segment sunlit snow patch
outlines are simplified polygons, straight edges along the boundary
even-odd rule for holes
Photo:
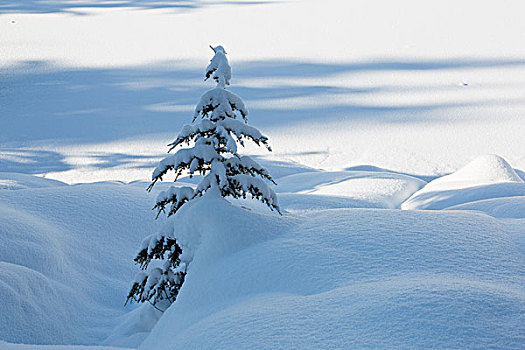
[[[194,255],[187,279],[175,304],[166,311],[140,348],[145,349],[212,348],[217,349],[318,348],[423,348],[431,345],[436,348],[500,347],[511,348],[519,346],[524,328],[521,319],[525,297],[521,288],[524,274],[522,256],[513,240],[500,222],[484,215],[459,212],[425,212],[390,210],[356,209],[323,210],[303,215],[265,216],[235,207],[225,201],[204,198],[180,214],[176,222],[175,234],[180,242],[193,243]]]
[[[157,223],[151,210],[151,196],[142,188],[112,183],[65,186],[61,183],[26,175],[17,176],[0,173],[0,179],[14,181],[20,185],[16,191],[0,190],[0,339],[13,343],[48,344],[99,344],[107,337],[122,315],[127,311],[123,306],[129,283],[134,273],[133,257],[136,251],[136,245],[147,233],[155,232]],[[5,346],[0,341],[0,349]],[[56,186],[40,187],[52,184]]]
[[[15,173],[0,172],[0,190],[15,190],[31,188],[53,187],[58,186],[64,186],[67,185],[59,181],[30,175]]]
[[[317,209],[326,208],[373,208],[392,209],[396,208],[414,193],[425,185],[424,181],[410,176],[387,172],[351,171],[327,172],[323,171],[295,174],[279,179],[277,190],[280,196],[283,208],[287,210],[304,209],[308,207]]]
[[[466,203],[496,198],[501,198],[521,196],[525,196],[525,183],[511,166],[502,158],[496,155],[485,155],[477,158],[459,170],[451,174],[432,181],[401,205],[401,209],[444,209]]]

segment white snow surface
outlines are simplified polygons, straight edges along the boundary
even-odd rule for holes
[[[511,182],[518,183],[525,183],[518,175],[505,159],[497,155],[489,154],[491,155],[483,155],[476,158],[460,169],[451,174],[435,179],[426,186],[425,191],[448,190],[499,183]]]
[[[16,343],[9,343],[0,341],[0,349],[5,350],[127,350],[131,348],[114,347],[110,346],[97,346],[89,345],[91,346],[73,345],[32,345]]]
[[[83,185],[20,189],[15,191],[0,190],[0,301],[0,339],[8,342],[36,344],[101,344],[109,334],[109,330],[115,327],[126,312],[132,310],[122,308],[126,292],[136,271],[132,260],[145,233],[155,232],[158,228],[151,210],[151,199],[144,189],[115,183],[84,184]],[[0,180],[5,177],[0,172]]]
[[[274,150],[273,161],[292,161],[318,169],[339,170],[352,166],[369,165],[414,175],[438,176],[456,171],[478,155],[495,153],[503,157],[516,168],[525,170],[523,143],[525,104],[525,61],[523,0],[508,0],[504,6],[494,1],[455,1],[423,2],[416,0],[360,0],[227,2],[166,0],[158,1],[61,1],[6,0],[0,14],[0,42],[3,48],[0,63],[0,148],[0,168],[5,171],[38,174],[69,183],[115,180],[124,181],[145,180],[171,140],[190,119],[200,96],[216,83],[203,84],[204,72],[210,57],[209,45],[224,45],[233,71],[232,92],[241,95],[250,111],[250,123],[268,136]],[[252,146],[247,153],[265,152]]]
[[[482,347],[518,348],[522,343],[524,301],[523,222],[515,221],[510,232],[506,222],[473,211],[417,212],[373,208],[398,208],[402,200],[425,185],[424,181],[405,175],[380,171],[321,172],[288,165],[269,163],[269,169],[283,169],[277,178],[283,217],[252,201],[235,200],[230,203],[212,193],[186,204],[167,224],[188,255],[192,256],[187,279],[175,304],[160,317],[150,306],[127,310],[121,306],[136,270],[132,262],[141,238],[159,228],[149,210],[153,197],[144,191],[145,184],[102,183],[0,191],[3,241],[7,243],[1,255],[2,309],[2,339],[11,343],[70,344],[104,344],[148,349],[205,348],[277,348],[362,347],[385,348],[425,347],[431,341],[433,348]],[[170,184],[160,183],[158,191]],[[522,185],[517,182],[498,185]]]
[[[409,176],[387,172],[351,171],[341,171],[339,172],[308,172],[288,176],[279,180],[277,190],[280,196],[288,200],[299,199],[296,204],[306,208],[319,207],[334,200],[341,201],[340,207],[373,208],[393,209],[398,207],[416,191],[426,185],[425,181]],[[304,195],[299,197],[292,193]]]
[[[525,300],[523,256],[501,223],[485,215],[459,212],[408,212],[388,210],[350,209],[326,210],[304,215],[278,217],[251,212],[231,205],[220,199],[205,197],[186,209],[175,223],[181,242],[197,235],[199,243],[188,273],[188,277],[176,303],[168,309],[140,348],[147,349],[210,348],[220,349],[243,348],[424,348],[430,345],[434,348],[498,347],[515,348],[523,344],[523,304]],[[203,212],[208,213],[207,220],[197,220]]]
[[[0,9],[0,349],[110,349],[114,346],[148,349],[199,348],[485,348],[524,349],[525,159],[524,149],[525,53],[524,2],[383,0],[198,1],[3,0]],[[151,194],[145,192],[154,166],[165,157],[166,146],[191,119],[199,97],[216,83],[202,83],[211,45],[223,44],[233,69],[231,93],[241,95],[250,111],[250,123],[266,135],[274,151],[270,154],[249,144],[238,153],[253,156],[274,178],[283,217],[255,201],[233,200],[228,203],[210,196],[184,206],[174,219],[155,221],[151,208],[159,191],[167,191],[171,183],[158,183]],[[178,301],[162,316],[150,306],[122,306],[137,268],[132,262],[143,238],[165,225],[171,228],[193,261]],[[200,177],[178,181],[176,185],[194,187]]]
[[[498,198],[503,198],[519,196],[525,196],[525,181],[519,177],[515,170],[502,158],[496,155],[484,155],[475,159],[456,172],[436,179],[432,181],[419,191],[413,194],[407,201],[402,204],[402,209],[443,209],[467,203]]]
[[[447,208],[449,210],[474,210],[486,213],[491,216],[499,218],[504,218],[525,219],[525,196],[517,196],[513,197],[493,198],[455,205]]]
[[[56,187],[54,186],[66,186],[67,184],[55,180],[42,178],[43,177],[37,177],[25,174],[15,173],[11,173],[3,172],[0,178],[0,190],[15,190],[31,188]]]

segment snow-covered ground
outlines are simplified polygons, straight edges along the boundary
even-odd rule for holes
[[[0,349],[83,349],[72,345],[140,347],[144,349],[216,348],[525,348],[524,291],[525,222],[525,29],[523,1],[220,1],[174,0],[72,1],[0,0],[0,273]],[[122,306],[137,267],[132,262],[142,239],[166,223],[150,210],[156,195],[144,191],[153,169],[183,125],[189,123],[197,98],[214,84],[201,82],[210,56],[209,44],[224,44],[234,71],[230,89],[242,97],[250,111],[249,122],[268,136],[274,151],[269,156],[253,146],[248,148],[276,179],[283,217],[249,201],[218,201],[205,197],[174,217],[180,240],[194,245],[194,259],[178,301],[161,316],[149,306]],[[201,211],[211,212],[206,221],[197,218]]]
[[[160,314],[148,306],[126,309],[122,304],[135,270],[131,261],[141,237],[158,229],[162,222],[155,222],[148,206],[153,199],[143,191],[145,183],[104,183],[69,185],[47,180],[46,187],[25,176],[0,175],[15,183],[17,189],[0,191],[3,251],[0,271],[2,302],[2,339],[15,343],[62,344],[105,344],[134,347],[142,343],[143,349],[192,348],[363,348],[396,348],[419,347],[462,348],[479,347],[518,348],[523,345],[524,259],[525,248],[523,207],[513,212],[511,222],[499,220],[475,200],[462,205],[472,205],[460,211],[425,211],[399,210],[400,206],[412,205],[434,185],[406,175],[376,171],[321,172],[298,167],[290,174],[292,167],[267,163],[271,172],[285,174],[277,179],[283,217],[273,214],[261,205],[247,201],[228,202],[206,197],[182,209],[173,220],[178,241],[193,249],[194,257],[184,286],[174,306],[167,310],[155,327]],[[510,182],[492,175],[513,174],[513,168],[497,169],[490,167],[501,163],[497,157],[483,157],[448,178],[466,180],[468,169],[483,168],[488,172],[472,174],[472,187],[463,182],[464,189],[483,196],[486,185],[516,185],[489,198],[511,205],[516,198],[523,198],[525,183],[519,177]],[[442,203],[437,189],[424,203]],[[484,187],[478,185],[479,178],[491,179]],[[206,220],[199,219],[206,212]]]
[[[495,1],[287,1],[235,2],[173,1],[152,2],[141,0],[112,2],[67,0],[48,2],[4,0],[0,23],[2,50],[0,72],[1,144],[4,150],[0,165],[8,171],[41,174],[70,183],[110,180],[127,181],[148,178],[151,167],[188,118],[200,95],[211,85],[202,84],[202,74],[211,54],[207,45],[221,43],[226,47],[233,67],[232,90],[243,97],[251,111],[251,122],[271,138],[275,159],[296,161],[317,168],[336,170],[357,165],[370,165],[418,175],[440,175],[454,171],[479,155],[496,153],[519,169],[525,169],[523,149],[525,82],[525,24],[522,19],[523,1],[506,1],[504,6]]]

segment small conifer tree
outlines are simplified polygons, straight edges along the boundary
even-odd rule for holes
[[[240,97],[225,88],[230,84],[231,70],[224,48],[220,46],[214,47],[210,46],[215,53],[205,72],[205,80],[212,78],[217,85],[202,96],[195,109],[192,125],[185,125],[177,138],[169,146],[169,152],[183,145],[192,147],[181,148],[174,154],[163,159],[154,171],[148,191],[170,171],[175,172],[175,182],[182,174],[199,174],[203,176],[196,188],[188,187],[172,187],[158,195],[154,208],[157,212],[157,217],[163,212],[170,216],[175,214],[182,206],[206,193],[218,195],[224,197],[244,198],[248,195],[263,202],[271,209],[281,213],[276,194],[266,181],[275,183],[268,171],[248,156],[242,156],[238,154],[237,144],[244,146],[244,141],[249,140],[271,151],[267,137],[263,136],[256,128],[247,125],[248,111]],[[173,232],[156,234],[146,237],[135,260],[141,269],[134,281],[126,301],[149,302],[163,311],[175,300],[186,276],[188,261],[181,259],[182,249],[174,237]]]

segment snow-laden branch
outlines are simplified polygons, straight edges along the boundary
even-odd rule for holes
[[[210,163],[214,160],[220,160],[223,158],[217,152],[213,145],[207,144],[203,142],[198,144],[191,148],[183,149],[178,150],[175,154],[164,158],[155,169],[152,175],[152,183],[148,189],[151,189],[156,182],[162,178],[169,170],[176,169],[176,178],[180,175],[184,169],[189,169],[192,174],[195,170],[203,169],[203,164]]]
[[[260,131],[255,128],[248,125],[240,121],[232,119],[225,119],[217,122],[217,124],[223,127],[230,132],[234,134],[242,145],[244,145],[242,139],[246,138],[250,139],[258,145],[263,144],[270,152],[271,148],[268,143],[268,138],[260,133]]]
[[[247,120],[248,111],[241,98],[233,93],[220,87],[217,87],[206,92],[201,98],[195,109],[193,120],[194,122],[199,115],[203,118],[207,117],[212,121],[216,121],[227,118],[237,118],[236,111],[240,114],[245,121]]]
[[[171,186],[167,191],[163,191],[158,194],[155,205],[153,209],[157,209],[157,217],[161,212],[165,212],[165,207],[171,203],[171,207],[168,213],[168,217],[173,214],[183,205],[187,202],[195,197],[195,192],[193,188],[189,187],[177,187]]]
[[[242,156],[238,157],[232,157],[225,161],[225,167],[227,168],[227,172],[232,175],[237,174],[248,174],[252,176],[258,175],[270,181],[274,184],[276,184],[275,182],[267,170],[250,157],[248,156]]]
[[[239,193],[241,193],[243,198],[245,198],[248,192],[252,197],[261,201],[267,205],[272,209],[274,209],[278,212],[281,213],[276,193],[274,191],[264,180],[248,175],[242,174],[238,174],[233,176],[229,178],[232,186]]]
[[[188,144],[202,137],[207,137],[209,138],[213,135],[218,135],[222,137],[228,150],[235,154],[237,147],[232,144],[234,140],[229,137],[233,134],[243,147],[244,143],[243,139],[249,139],[258,145],[264,145],[267,149],[271,151],[271,148],[268,143],[268,138],[260,133],[257,129],[246,124],[238,120],[232,119],[228,119],[220,120],[214,123],[209,120],[205,119],[198,123],[193,125],[185,125],[175,141],[169,144],[170,148],[169,151],[184,143]],[[228,133],[226,134],[222,131],[224,130]]]
[[[141,249],[134,261],[139,264],[143,270],[136,275],[126,301],[127,304],[131,299],[138,302],[149,302],[155,306],[159,301],[166,300],[171,303],[175,300],[179,290],[185,280],[187,264],[180,261],[182,250],[175,239],[170,238],[156,234],[146,237],[143,241]]]

